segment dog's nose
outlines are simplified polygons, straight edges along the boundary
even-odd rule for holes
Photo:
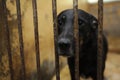
[[[58,46],[61,50],[65,50],[65,51],[69,49],[71,44],[69,39],[60,39],[58,42]]]

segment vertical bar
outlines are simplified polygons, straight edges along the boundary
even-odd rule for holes
[[[34,29],[35,39],[35,46],[36,54],[37,68],[37,76],[38,80],[41,80],[40,73],[40,57],[39,44],[39,38],[38,25],[38,21],[37,8],[37,4],[36,0],[32,0],[33,12],[34,25]]]
[[[8,34],[10,34],[8,25],[7,14],[6,1],[7,0],[2,0],[2,5],[3,9],[2,7],[4,15],[4,18],[5,22],[4,20],[5,28],[4,26],[5,30],[6,40],[5,41],[7,42],[7,46],[6,44],[8,53],[9,65],[10,70],[11,76],[10,74],[11,80],[14,80],[13,75],[14,75],[13,71],[13,67],[12,56],[11,50],[10,39],[10,35]]]
[[[103,58],[103,46],[102,48],[103,42],[103,37],[102,39],[103,33],[102,35],[103,31],[103,0],[98,0],[98,48],[97,61],[97,80],[102,80],[103,79],[102,72],[102,66],[103,62],[102,64],[103,60],[102,62]]]
[[[58,33],[57,20],[57,9],[56,0],[52,0],[52,7],[53,15],[53,19],[54,33],[54,37],[55,51],[55,62],[56,76],[56,80],[60,80],[60,71],[59,68],[60,70],[59,65],[59,56],[57,52],[58,52],[58,47],[57,49],[58,46],[57,41]]]
[[[79,74],[79,32],[78,19],[78,0],[73,0],[73,4],[74,16],[74,31],[75,45],[75,80],[79,80],[80,79]]]
[[[24,47],[23,43],[24,45],[23,40],[23,36],[22,29],[21,16],[21,11],[20,4],[20,0],[16,0],[16,3],[17,13],[18,27],[19,40],[20,46],[20,53],[21,59],[21,63],[22,71],[21,69],[22,74],[21,72],[22,76],[21,75],[22,80],[25,80],[26,78],[26,73],[25,66],[24,53]]]

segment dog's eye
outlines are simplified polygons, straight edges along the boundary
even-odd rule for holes
[[[79,19],[78,20],[78,24],[81,26],[84,22],[83,20]]]
[[[58,24],[61,25],[64,23],[60,20],[58,20]]]
[[[60,25],[63,25],[65,21],[66,17],[66,16],[63,15],[58,21],[59,26]]]

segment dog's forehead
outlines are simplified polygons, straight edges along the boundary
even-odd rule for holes
[[[58,16],[58,18],[62,18],[64,16],[70,19],[70,18],[73,19],[73,10],[71,8],[70,10],[66,10],[61,12]],[[90,17],[88,13],[82,10],[78,10],[78,14],[79,18],[89,19],[88,18]]]
[[[65,10],[67,11],[62,11],[58,16],[58,18],[63,18],[64,17],[71,18],[72,20],[73,16],[73,11],[71,10]]]

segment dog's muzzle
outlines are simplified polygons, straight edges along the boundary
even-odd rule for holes
[[[70,40],[68,39],[62,38],[58,40],[58,53],[59,55],[68,57],[72,56],[73,53],[72,48],[72,44]]]

